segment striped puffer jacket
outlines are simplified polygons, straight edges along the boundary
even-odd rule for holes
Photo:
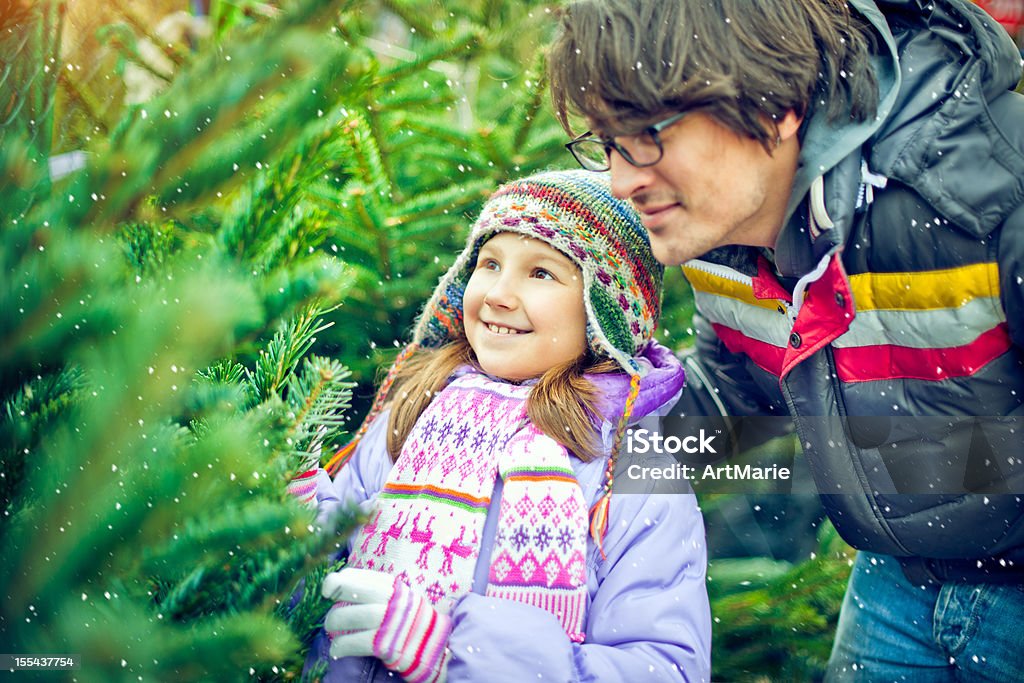
[[[828,142],[804,140],[801,172],[810,175],[773,252],[738,246],[719,249],[683,266],[696,300],[696,353],[689,358],[689,387],[677,411],[792,416],[826,510],[842,536],[855,547],[901,557],[906,570],[939,579],[1024,581],[1024,155],[1024,97],[1012,92],[1021,72],[1019,55],[980,13],[959,3],[933,2],[924,9],[911,0],[877,4],[886,17],[900,16],[884,22],[878,12],[865,12],[878,33],[882,103],[879,119],[862,138],[831,131]],[[828,156],[845,144],[841,158],[826,166],[808,155]],[[876,7],[873,3],[854,1],[855,9]]]

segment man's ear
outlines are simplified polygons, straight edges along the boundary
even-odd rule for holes
[[[791,109],[787,111],[782,120],[777,123],[778,137],[780,141],[784,141],[797,134],[798,131],[803,121],[803,117],[797,114]]]

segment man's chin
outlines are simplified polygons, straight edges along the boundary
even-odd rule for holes
[[[651,234],[650,237],[652,252],[655,258],[661,263],[666,266],[679,266],[695,257],[690,252],[691,250],[684,249],[672,240],[661,238]]]

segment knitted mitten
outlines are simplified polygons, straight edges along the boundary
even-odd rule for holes
[[[445,646],[453,625],[449,616],[437,612],[429,602],[400,579],[377,571],[359,568],[347,568],[326,576],[322,586],[323,596],[340,602],[329,611],[324,626],[332,638],[330,650],[331,657],[360,656],[375,656],[390,670],[397,673],[410,683],[443,683],[446,679],[449,653]]]
[[[384,618],[373,642],[374,653],[388,669],[397,673],[410,683],[442,683],[446,678],[449,655],[446,644],[453,625],[450,617],[437,612],[426,599],[397,577],[394,583],[394,591],[388,603]]]
[[[316,507],[316,502],[317,483],[319,478],[319,473],[324,470],[312,469],[295,476],[286,486],[286,490],[301,503],[309,507]]]

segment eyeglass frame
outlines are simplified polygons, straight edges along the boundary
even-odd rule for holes
[[[635,161],[629,151],[614,139],[617,135],[607,139],[592,135],[591,131],[586,131],[564,145],[583,169],[595,172],[602,172],[610,170],[610,150],[613,149],[619,153],[625,161],[635,167],[642,168],[653,166],[660,162],[664,156],[664,148],[659,133],[684,118],[690,112],[680,112],[646,127],[634,136],[645,133],[649,134],[658,149],[657,159],[642,163]],[[574,148],[579,142],[600,143],[605,149],[607,161],[603,168],[591,168],[586,165]]]

